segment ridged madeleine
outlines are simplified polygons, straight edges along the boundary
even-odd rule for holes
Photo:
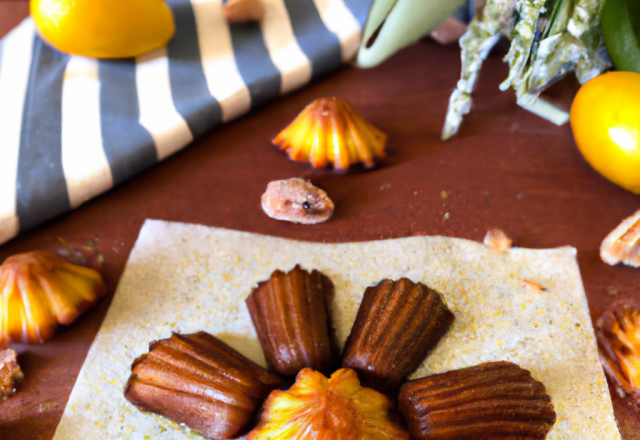
[[[6,259],[0,268],[0,338],[10,342],[25,343],[44,343],[52,337],[58,324],[69,324],[97,302],[106,292],[106,285],[102,277],[96,270],[70,263],[53,252],[45,251],[35,251],[15,255]]]
[[[328,311],[328,304],[334,293],[333,285],[329,278],[315,270],[310,273],[298,265],[287,273],[278,270],[274,271],[269,279],[259,284],[246,301],[253,322],[269,366],[279,374],[290,376],[297,374],[302,368],[310,368],[328,374],[332,372],[334,353],[330,333],[330,325]]]
[[[295,383],[288,391],[273,391],[265,403],[258,426],[248,435],[247,440],[409,440],[409,436],[403,425],[394,405],[385,395],[361,386],[355,371],[348,369],[341,369],[332,374],[329,379],[320,373],[304,368],[298,375]]]
[[[605,371],[613,382],[617,385],[618,391],[629,396],[631,404],[640,412],[640,300],[625,298],[613,303],[596,322],[596,335],[600,343],[600,357]]]
[[[399,408],[407,423],[412,439],[419,440],[461,440],[506,439],[513,440],[544,439],[556,421],[556,415],[550,398],[543,384],[532,378],[530,372],[510,362],[493,362],[431,376],[407,382],[401,389],[399,397]]]
[[[367,288],[343,352],[343,367],[354,369],[364,385],[383,392],[393,391],[399,387],[409,374],[415,370],[450,327],[454,320],[454,315],[448,308],[440,294],[421,283],[414,283],[408,279],[403,278],[397,281],[384,280],[375,286]]]
[[[170,338],[151,343],[149,352],[136,359],[132,366],[132,373],[124,392],[125,398],[142,410],[154,412],[186,425],[206,437],[217,439],[232,439],[246,432],[262,402],[272,390],[285,386],[284,381],[246,358],[215,337],[204,332],[183,335],[174,333]]]
[[[345,171],[352,165],[361,163],[368,168],[373,167],[378,159],[385,157],[385,148],[388,136],[369,123],[344,100],[336,97],[317,98],[304,108],[292,123],[279,133],[273,141],[281,150],[287,152],[291,160],[310,163],[313,168],[324,168],[331,164],[336,171]]]

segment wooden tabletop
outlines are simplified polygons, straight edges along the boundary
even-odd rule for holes
[[[610,267],[600,261],[598,248],[602,240],[619,222],[640,207],[640,197],[618,188],[594,172],[576,150],[569,125],[557,127],[516,107],[513,92],[499,92],[498,85],[507,73],[500,50],[489,58],[480,78],[473,111],[466,119],[458,136],[444,144],[439,138],[449,95],[457,80],[460,67],[458,47],[441,47],[425,40],[370,71],[347,67],[300,91],[293,93],[213,132],[168,160],[75,210],[29,232],[0,247],[0,261],[17,252],[60,247],[59,237],[73,244],[85,244],[97,238],[98,249],[106,258],[104,270],[110,293],[100,304],[67,328],[61,329],[53,340],[41,346],[15,345],[26,378],[17,395],[0,404],[0,437],[4,440],[51,439],[90,345],[102,321],[137,234],[146,217],[195,223],[298,239],[333,242],[358,241],[420,235],[444,235],[481,241],[489,227],[505,229],[519,247],[544,248],[568,245],[576,247],[592,318],[596,319],[615,297],[640,296],[640,270],[624,267]],[[346,99],[375,125],[389,134],[388,157],[375,170],[357,170],[340,175],[292,163],[269,142],[312,99],[330,94]],[[269,219],[260,209],[259,198],[270,180],[295,176],[307,177],[327,191],[336,204],[335,216],[325,224],[310,226],[296,225]],[[640,416],[611,389],[616,414],[624,439],[640,439]],[[29,13],[27,1],[0,1],[0,36],[5,34]],[[560,83],[549,93],[551,99],[568,107],[578,87],[572,79]]]

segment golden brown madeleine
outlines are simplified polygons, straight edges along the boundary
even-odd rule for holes
[[[295,383],[288,391],[275,391],[270,394],[264,405],[258,425],[248,436],[246,440],[409,440],[409,435],[404,427],[395,407],[389,398],[378,392],[361,386],[355,371],[348,369],[341,369],[333,373],[329,379],[320,373],[304,368],[298,375]]]
[[[265,370],[208,333],[200,332],[183,335],[174,333],[170,338],[151,343],[149,352],[136,359],[132,366],[132,373],[124,392],[125,398],[142,410],[154,412],[186,425],[207,437],[217,439],[229,439],[237,437],[247,430],[262,402],[271,391],[287,385],[281,378]]]
[[[311,368],[329,375],[334,365],[328,314],[328,305],[333,295],[333,284],[325,275],[315,270],[310,273],[298,265],[288,273],[277,270],[273,272],[269,280],[260,283],[246,301],[259,339],[264,350],[268,364],[277,373],[288,376],[297,374],[302,368]]]
[[[600,343],[600,357],[605,371],[618,388],[622,395],[628,395],[633,406],[640,412],[640,301],[632,298],[624,298],[612,304],[596,322],[596,335]]]
[[[352,165],[361,163],[368,168],[375,166],[376,160],[385,157],[385,148],[388,136],[364,119],[351,105],[341,98],[333,97],[326,97],[317,99],[305,107],[301,113],[281,132],[276,137],[272,142],[288,154],[291,160],[301,162],[308,162],[314,168],[324,168],[331,164],[336,171],[345,171]]]
[[[429,352],[437,343],[454,321],[454,315],[447,307],[440,294],[421,283],[415,283],[405,278],[396,281],[384,280],[375,286],[366,288],[360,308],[344,349],[342,366],[355,370],[364,385],[383,392],[391,391],[400,387],[405,378],[419,366]]]
[[[53,252],[45,251],[34,251],[15,255],[6,259],[0,268],[0,338],[10,342],[27,343],[44,343],[52,337],[59,324],[70,324],[106,294],[106,285],[100,273],[90,268],[72,264]]]
[[[544,439],[556,420],[556,415],[552,404],[543,384],[533,379],[530,372],[510,362],[492,362],[406,382],[401,389],[399,397],[399,407],[407,423],[412,439],[423,440],[534,439]]]

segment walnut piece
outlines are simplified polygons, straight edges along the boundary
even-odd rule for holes
[[[601,259],[606,263],[610,265],[621,263],[634,267],[640,267],[640,209],[631,216],[627,218],[607,236],[601,244],[600,251]]]
[[[442,25],[435,30],[431,32],[430,37],[440,44],[445,45],[457,43],[467,29],[467,24],[455,18],[451,17],[446,20]],[[486,2],[485,0],[474,0],[474,10],[478,13],[484,6]]]
[[[289,178],[291,179],[273,181],[268,184],[266,191],[262,196],[262,207],[265,213],[271,218],[305,224],[314,224],[326,221],[332,216],[334,209],[334,204],[328,196],[326,192],[301,178]]]
[[[511,248],[512,244],[512,240],[507,236],[505,232],[500,229],[495,228],[489,230],[485,236],[483,243],[487,246],[495,250],[503,251]]]
[[[442,25],[435,30],[431,32],[430,36],[437,42],[442,45],[446,45],[458,42],[459,38],[467,31],[467,25],[454,18],[448,18]]]
[[[228,0],[224,6],[224,12],[226,20],[230,23],[240,23],[252,21],[259,21],[265,16],[265,6],[262,0]]]
[[[545,290],[540,284],[532,280],[528,279],[520,279],[520,286],[524,289],[528,291],[541,292]]]
[[[5,349],[0,352],[0,397],[5,400],[12,396],[16,391],[17,386],[22,382],[24,376],[17,362],[17,355],[15,351],[10,349]]]

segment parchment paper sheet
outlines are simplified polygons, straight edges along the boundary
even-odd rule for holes
[[[187,333],[204,330],[218,336],[246,355],[264,366],[264,359],[244,301],[258,282],[267,278],[276,269],[288,270],[299,263],[306,269],[318,269],[330,277],[336,287],[336,299],[331,310],[338,339],[342,345],[348,335],[365,288],[385,278],[397,279],[404,276],[424,283],[441,292],[457,318],[454,325],[415,374],[414,378],[489,361],[506,360],[516,362],[543,382],[553,401],[558,419],[547,439],[552,440],[607,440],[620,439],[604,374],[598,360],[595,339],[574,250],[568,247],[548,250],[513,249],[499,252],[472,241],[442,237],[418,237],[362,243],[332,244],[308,243],[195,225],[149,220],[144,225],[130,257],[107,316],[87,356],[57,430],[54,440],[101,439],[180,439],[201,438],[198,434],[159,416],[143,413],[124,399],[123,392],[133,359],[148,351],[148,342],[169,337],[172,331]],[[545,290],[535,289],[527,280],[540,284]]]

